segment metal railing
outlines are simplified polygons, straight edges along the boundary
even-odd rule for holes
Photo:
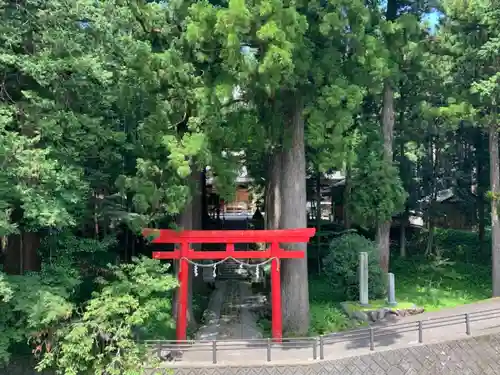
[[[273,351],[280,349],[299,349],[303,351],[308,351],[313,360],[323,360],[325,356],[325,349],[334,344],[346,342],[364,341],[363,345],[357,348],[364,347],[373,351],[377,348],[375,344],[380,338],[385,338],[415,331],[415,337],[418,343],[424,343],[425,331],[431,329],[458,325],[463,326],[463,332],[470,337],[472,323],[494,319],[500,319],[500,307],[471,313],[466,313],[403,323],[390,324],[386,326],[371,326],[364,328],[312,337],[284,338],[279,342],[275,342],[271,339],[225,340],[188,340],[180,342],[175,340],[149,340],[145,342],[148,348],[157,353],[161,360],[173,360],[182,357],[183,352],[194,351],[211,355],[211,362],[216,365],[218,361],[218,353],[223,351],[238,352],[245,350],[251,350],[263,352],[262,360],[269,362],[273,361]],[[290,360],[296,359],[295,355]]]

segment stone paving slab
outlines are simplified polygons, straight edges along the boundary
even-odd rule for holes
[[[227,282],[222,282],[218,281],[214,284],[216,289],[212,292],[207,310],[203,314],[205,322],[199,329],[196,335],[197,340],[213,340],[217,339],[219,328],[218,326],[220,317],[222,304],[225,298],[227,287]]]
[[[256,338],[262,338],[263,334],[257,323],[257,316],[252,312],[254,305],[260,303],[253,298],[250,282],[235,280],[227,280],[225,281],[218,281],[210,299],[209,307],[204,314],[206,321],[196,334],[196,338],[201,341],[224,340],[240,340]]]

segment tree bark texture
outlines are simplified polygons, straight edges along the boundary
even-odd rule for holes
[[[191,197],[186,203],[178,219],[178,223],[179,227],[183,230],[193,230],[193,203],[194,197]],[[188,326],[195,327],[196,323],[193,318],[192,309],[193,277],[192,267],[193,266],[189,265],[188,291],[188,295],[187,318]],[[173,311],[175,318],[177,315],[179,303],[179,289],[177,289],[174,294],[174,298]],[[178,277],[179,268],[178,261],[173,264],[175,264],[175,273]]]
[[[480,150],[484,149],[483,136],[483,132],[481,128],[476,129],[477,132],[475,148],[476,148],[476,153],[475,157],[476,161],[477,181],[476,200],[476,205],[478,225],[478,238],[483,246],[485,242],[486,214],[485,193],[488,183],[487,179],[488,179],[487,173]]]
[[[203,197],[206,196],[206,184],[204,183],[205,175],[203,172],[193,172],[193,180],[194,184],[192,191],[193,191],[192,212],[192,230],[203,230],[204,214],[204,210],[203,206],[205,202]],[[203,280],[202,273],[199,273],[198,277],[194,277],[194,272],[191,273],[192,283],[192,293],[204,292],[206,289],[206,285]],[[202,250],[204,245],[205,244],[193,244],[192,248],[196,250]]]
[[[285,116],[285,136],[282,160],[281,179],[281,208],[280,227],[284,229],[307,227],[306,198],[306,165],[304,131],[304,121],[302,115],[302,105],[298,100],[290,107],[291,111]],[[294,250],[303,250],[306,254],[304,259],[284,260],[281,265],[282,291],[283,326],[285,332],[301,335],[307,333],[309,329],[309,301],[307,257],[307,244],[292,244]]]
[[[281,207],[281,180],[282,158],[281,150],[275,149],[272,155],[270,155],[269,160],[266,184],[265,193],[265,229],[280,229]]]
[[[351,170],[350,166],[347,166],[346,169],[345,182],[343,194],[343,202],[342,211],[344,227],[347,229],[350,229],[352,224],[351,222],[350,215],[348,207],[349,207],[348,203],[350,199],[351,187]]]
[[[432,171],[431,174],[431,178],[429,179],[430,199],[429,205],[427,210],[428,234],[425,255],[432,255],[434,248],[434,240],[436,223],[436,219],[438,212],[438,204],[437,200],[438,194],[438,184],[437,186],[439,167],[439,163],[441,150],[438,146],[437,138],[431,137],[429,141],[428,152],[428,157],[431,162]]]
[[[401,216],[400,235],[400,257],[405,258],[407,254],[406,248],[407,242],[406,235],[407,229],[409,225],[409,212],[408,207],[406,207],[404,212]]]
[[[393,160],[393,146],[394,116],[394,94],[393,89],[389,80],[384,83],[382,116],[382,122],[383,154],[384,161],[387,163],[392,164]],[[390,232],[392,221],[391,219],[378,223],[376,234],[376,242],[379,250],[380,264],[383,271],[388,273],[389,269],[390,241]]]
[[[489,140],[490,162],[490,177],[491,193],[492,197],[491,202],[491,225],[492,247],[492,271],[493,297],[497,297],[500,296],[500,223],[498,215],[498,206],[500,195],[500,176],[498,136],[498,129],[496,124],[492,124],[489,129]]]
[[[206,171],[206,168],[204,168],[202,172],[200,174],[200,182],[201,202],[200,200],[201,208],[201,225],[200,229],[207,229],[209,218],[208,208],[207,195]]]
[[[21,234],[11,235],[7,238],[5,251],[4,254],[4,271],[9,274],[16,275],[22,275],[28,271],[40,271],[41,265],[41,260],[38,254],[38,249],[40,245],[40,238],[37,232],[21,232]]]
[[[411,168],[405,154],[405,142],[402,138],[399,145],[400,153],[399,157],[400,159],[400,175],[403,182],[403,185],[408,193],[412,189],[411,182]],[[401,216],[400,229],[400,238],[399,242],[400,248],[400,257],[405,258],[407,254],[407,229],[410,223],[409,224],[410,211],[408,199],[405,205],[405,209]],[[404,121],[404,111],[400,111],[400,126]]]

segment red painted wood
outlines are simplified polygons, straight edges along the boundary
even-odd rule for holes
[[[272,336],[277,343],[282,341],[282,318],[280,264],[280,258],[293,259],[304,258],[306,252],[299,250],[284,250],[279,247],[279,243],[307,243],[315,233],[315,228],[306,228],[302,229],[272,230],[187,231],[182,231],[147,229],[143,229],[143,235],[153,237],[151,243],[167,243],[180,244],[180,249],[172,251],[153,251],[153,259],[180,259],[179,281],[180,285],[176,332],[179,342],[187,339],[187,319],[189,268],[188,260],[199,260],[203,259],[220,260],[228,257],[239,258],[255,258],[260,259],[273,258],[271,265],[272,303]],[[234,243],[271,243],[271,247],[262,251],[236,251]],[[195,251],[189,247],[194,243],[226,243],[226,249],[222,251]]]
[[[152,254],[153,259],[179,259],[181,258],[180,251],[154,251]]]
[[[280,259],[273,258],[271,265],[271,291],[272,313],[272,336],[275,342],[281,342],[282,338],[282,316],[281,293],[280,263]],[[271,243],[271,254],[275,257],[280,250],[278,243]]]
[[[149,228],[143,230],[143,236],[153,236],[155,233],[155,238],[150,242],[155,243],[180,243],[186,240],[190,243],[244,243],[271,242],[276,241],[282,243],[307,243],[311,237],[315,235],[315,228],[305,228],[278,230],[222,230],[206,231],[192,230],[182,231],[166,230],[162,229],[158,230]]]
[[[187,317],[188,297],[189,275],[189,265],[187,259],[180,259],[179,282],[180,287],[179,296],[179,304],[177,313],[176,336],[179,341],[187,340]],[[188,245],[188,243],[181,244],[181,255],[186,254],[188,249]]]
[[[209,259],[218,260],[230,257],[237,259],[257,259],[270,258],[274,256],[287,259],[300,259],[304,258],[304,252],[300,250],[287,250],[279,249],[276,254],[272,256],[270,250],[258,251],[259,250],[243,251],[232,251],[234,252],[226,251],[196,251],[191,249],[187,253],[186,258],[194,260]],[[154,259],[180,259],[180,251],[156,251],[152,253]]]

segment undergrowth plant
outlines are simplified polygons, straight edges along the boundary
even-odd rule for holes
[[[41,254],[43,259],[41,271],[16,276],[0,273],[0,362],[7,363],[15,346],[16,350],[26,342],[38,361],[37,370],[53,370],[56,374],[73,375],[97,374],[116,375],[140,374],[148,363],[147,351],[142,342],[147,339],[165,338],[174,328],[170,298],[177,285],[175,278],[168,274],[168,266],[149,258],[135,258],[131,263],[118,265],[105,264],[113,255],[109,248],[115,244],[114,240],[81,239],[61,232],[57,237],[47,239],[42,245]],[[91,284],[83,288],[86,282]]]
[[[167,273],[169,267],[156,260],[145,258],[134,259],[132,263],[109,267],[112,276],[107,280],[103,278],[99,280],[101,287],[80,311],[76,310],[70,322],[54,333],[54,343],[51,350],[45,352],[37,368],[39,370],[54,368],[58,374],[70,375],[91,374],[130,375],[138,374],[148,363],[148,354],[145,346],[141,343],[144,338],[152,334],[160,324],[173,330],[174,324],[171,312],[170,298],[166,298],[170,291],[177,286],[177,281]]]
[[[368,252],[369,284],[369,297],[373,299],[379,298],[385,293],[385,284],[383,274],[379,264],[378,250],[374,243],[366,238],[358,234],[351,233],[333,239],[330,245],[330,251],[323,261],[324,268],[324,272],[328,279],[331,287],[332,293],[341,293],[345,300],[356,300],[359,295],[359,280],[358,276],[359,260],[359,252]]]
[[[20,276],[2,276],[8,283],[9,293],[0,304],[0,329],[2,333],[0,341],[0,360],[5,363],[10,359],[10,350],[12,345],[27,341],[33,348],[33,352],[38,353],[44,350],[50,350],[51,342],[50,338],[60,327],[61,323],[68,320],[72,315],[75,307],[71,300],[72,295],[81,280],[76,273],[64,268],[43,264],[41,272],[27,274]]]

